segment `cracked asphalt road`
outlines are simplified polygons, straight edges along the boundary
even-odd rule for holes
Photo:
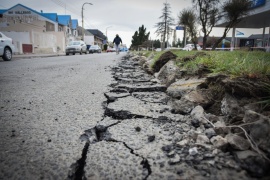
[[[59,179],[74,178],[75,173],[80,173],[76,164],[78,160],[82,159],[82,154],[85,147],[85,142],[79,139],[81,135],[84,131],[93,127],[104,117],[104,110],[101,103],[106,100],[104,94],[107,90],[112,78],[110,67],[116,65],[117,60],[126,54],[121,52],[119,56],[112,53],[108,54],[96,54],[42,58],[24,59],[15,60],[8,62],[0,61],[0,126],[0,179]],[[123,148],[123,144],[120,146],[108,145],[109,152],[115,148]]]
[[[176,114],[170,105],[170,100],[166,93],[166,87],[157,83],[155,79],[143,71],[138,62],[132,61],[123,53],[117,55],[113,54],[101,54],[47,58],[18,60],[7,62],[0,62],[1,77],[0,82],[1,87],[0,116],[0,179],[60,179],[75,180],[88,179],[92,180],[123,179],[142,179],[146,180],[171,179],[253,179],[241,167],[230,152],[224,152],[210,144],[206,131],[212,128],[208,126],[196,127],[192,124],[193,116],[189,115]],[[202,128],[206,128],[204,136]]]

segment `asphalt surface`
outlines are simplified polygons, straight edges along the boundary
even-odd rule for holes
[[[137,61],[133,61],[125,54],[105,53],[84,55],[47,57],[16,58],[8,62],[0,61],[0,164],[0,180],[9,179],[13,180],[22,179],[32,180],[40,179],[95,180],[134,179],[153,180],[166,179],[170,180],[187,179],[234,179],[252,179],[230,152],[224,152],[210,143],[209,139],[215,136],[215,132],[210,126],[194,124],[194,120],[202,113],[202,107],[193,108],[191,115],[175,114],[170,104],[170,99],[166,92],[166,87],[160,84],[142,69]],[[262,169],[255,165],[248,163],[248,170],[260,172]]]
[[[0,179],[65,179],[69,176],[72,177],[76,167],[76,162],[82,158],[83,149],[85,148],[85,142],[79,139],[85,130],[93,128],[104,116],[104,110],[101,103],[106,100],[104,93],[108,91],[108,86],[112,80],[110,66],[114,66],[125,54],[103,53],[105,54],[95,54],[68,56],[23,58],[16,57],[13,61],[0,61],[0,151]]]

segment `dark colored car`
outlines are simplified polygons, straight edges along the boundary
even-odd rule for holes
[[[101,48],[97,45],[92,45],[89,49],[89,53],[101,53]]]

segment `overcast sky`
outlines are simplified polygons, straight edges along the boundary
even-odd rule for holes
[[[78,19],[80,27],[82,25],[81,18],[82,5],[86,2],[92,3],[93,5],[84,4],[84,27],[91,29],[98,29],[106,35],[106,28],[109,41],[112,41],[116,34],[119,34],[123,41],[128,47],[130,46],[132,37],[135,31],[142,25],[144,25],[150,33],[151,39],[160,39],[154,34],[155,30],[154,25],[159,22],[159,18],[162,14],[163,4],[166,0],[0,0],[0,9],[7,9],[19,3],[40,12],[41,10],[45,13],[56,13],[60,15],[64,14],[71,15],[72,19]],[[168,0],[166,1],[171,5],[172,17],[175,18],[175,24],[178,20],[177,17],[180,11],[185,8],[192,7],[191,0]],[[213,31],[213,35],[218,35],[221,29],[217,28]],[[177,31],[177,37],[182,39],[182,31]]]

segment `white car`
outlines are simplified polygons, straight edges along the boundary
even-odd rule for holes
[[[75,54],[76,53],[80,53],[80,54],[84,53],[86,54],[88,53],[87,46],[84,41],[73,41],[69,42],[66,48],[66,55],[69,55],[71,52],[74,56]]]
[[[107,51],[105,52],[116,52],[116,49],[114,48],[108,47]]]
[[[183,49],[183,50],[188,51],[190,51],[194,49],[194,47],[195,49],[194,44],[186,44],[186,45]],[[201,46],[198,44],[197,45],[197,50],[202,50]]]
[[[0,55],[3,59],[5,61],[10,61],[12,58],[12,54],[14,53],[15,47],[13,44],[13,43],[12,39],[6,36],[1,32],[0,33]]]

